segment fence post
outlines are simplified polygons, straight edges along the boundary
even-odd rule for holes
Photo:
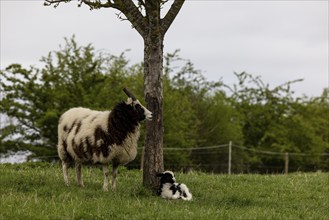
[[[145,147],[143,145],[141,155],[140,170],[143,171],[144,161],[144,156],[145,152],[143,151],[145,151]]]
[[[284,165],[284,170],[285,174],[288,174],[289,166],[289,154],[287,151],[284,156],[285,166]]]
[[[229,144],[229,148],[228,163],[228,174],[231,175],[231,158],[232,154],[231,156],[232,152],[232,141],[230,141]]]

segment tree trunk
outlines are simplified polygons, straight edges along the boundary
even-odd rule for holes
[[[163,96],[162,80],[163,62],[163,35],[160,30],[160,4],[155,4],[150,6],[149,11],[146,7],[146,13],[148,13],[148,21],[149,23],[147,33],[144,37],[144,93],[147,107],[153,114],[153,120],[146,123],[145,150],[143,173],[143,182],[144,186],[156,189],[159,185],[159,181],[155,174],[158,172],[162,172],[164,168],[163,161],[163,118],[162,114]]]

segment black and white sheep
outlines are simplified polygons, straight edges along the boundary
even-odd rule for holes
[[[75,161],[77,182],[79,186],[84,186],[81,174],[81,167],[83,163],[98,163],[102,164],[104,179],[103,190],[108,191],[109,162],[112,162],[112,189],[116,189],[116,178],[119,165],[123,165],[135,159],[137,152],[137,144],[140,134],[140,122],[152,119],[152,113],[141,104],[128,90],[124,89],[125,92],[129,97],[126,102],[120,102],[114,107],[112,111],[96,111],[81,107],[69,109],[60,118],[58,128],[58,144],[57,148],[59,157],[61,159],[65,184],[69,186],[68,173],[68,166],[71,161]]]
[[[181,183],[176,183],[176,180],[173,172],[171,171],[166,171],[161,173],[157,173],[156,177],[160,177],[160,186],[158,190],[158,195],[166,199],[177,199],[190,200],[192,199],[192,195],[189,191],[188,187],[185,184]]]

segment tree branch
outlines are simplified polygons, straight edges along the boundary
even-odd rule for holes
[[[114,8],[119,10],[119,9],[118,5],[117,5],[110,0],[108,0],[105,2],[103,4],[101,0],[93,0],[95,1],[89,0],[81,0],[81,3],[79,4],[83,3],[89,6],[91,10],[92,9],[107,8]]]
[[[73,1],[71,0],[44,0],[44,6],[47,6],[54,5],[55,8],[57,8],[60,3],[67,3]],[[78,2],[81,1],[83,0],[78,0]],[[81,4],[80,2],[79,7]]]
[[[146,22],[144,17],[132,0],[78,0],[79,4],[78,6],[85,4],[89,6],[92,11],[92,9],[109,8],[113,8],[118,10],[123,13],[126,17],[131,23],[134,28],[139,32],[142,37],[145,35],[145,24]],[[47,6],[54,5],[55,9],[60,3],[67,3],[73,1],[71,0],[44,0],[44,5]],[[142,7],[144,3],[142,0],[137,1],[141,5],[138,7]],[[121,20],[123,20],[122,17]]]
[[[92,11],[92,9],[107,8],[113,8],[118,9],[117,5],[111,0],[78,0],[79,3],[78,6],[81,6],[83,3],[89,6]],[[46,6],[54,5],[54,7],[56,7],[61,3],[67,3],[73,1],[71,0],[43,0],[45,1],[44,4]]]
[[[143,38],[145,34],[145,22],[146,24],[145,18],[139,10],[132,0],[114,0],[115,4],[119,7],[117,9],[121,11],[127,18],[131,23],[132,25],[138,32]]]
[[[145,8],[145,2],[142,0],[138,0],[138,5],[140,6],[144,6]]]
[[[169,10],[165,16],[161,21],[161,30],[163,35],[165,35],[165,34],[169,28],[179,12],[185,1],[186,0],[175,0],[173,4],[171,6]]]

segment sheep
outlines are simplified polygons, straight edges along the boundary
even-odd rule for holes
[[[166,171],[164,172],[155,174],[157,175],[155,176],[160,177],[160,186],[158,190],[157,194],[163,198],[168,199],[181,199],[186,200],[188,201],[192,199],[192,195],[189,191],[188,187],[185,184],[181,183],[176,183],[176,180],[172,171]]]
[[[104,175],[103,191],[108,191],[109,162],[112,162],[112,190],[116,189],[116,178],[119,165],[124,165],[135,159],[137,152],[137,144],[140,134],[140,123],[145,120],[152,120],[152,112],[147,109],[125,88],[124,91],[128,97],[127,102],[123,101],[114,106],[113,111],[97,111],[86,108],[79,107],[70,109],[62,114],[59,121],[58,128],[58,142],[57,149],[59,157],[62,162],[62,166],[65,184],[69,186],[68,173],[68,167],[70,162],[75,162],[76,172],[76,178],[78,186],[85,187],[81,175],[81,168],[83,163],[101,163]]]

